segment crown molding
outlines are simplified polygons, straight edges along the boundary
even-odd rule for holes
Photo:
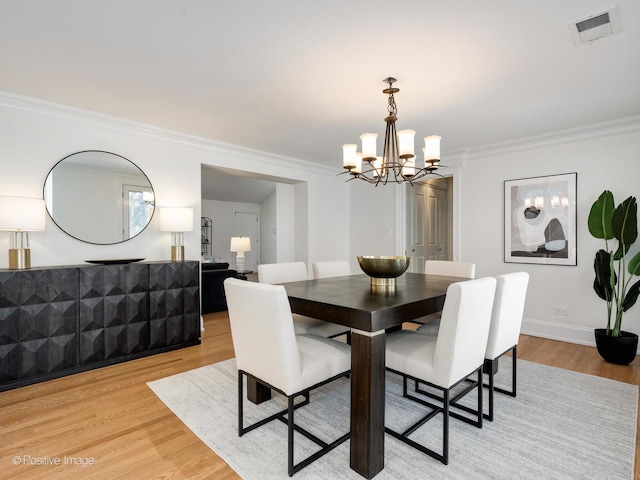
[[[0,91],[0,110],[19,112],[37,117],[49,117],[113,132],[133,134],[196,147],[229,156],[239,157],[249,160],[264,163],[269,163],[275,167],[300,169],[305,172],[334,177],[337,173],[331,167],[291,157],[284,156],[227,143],[212,140],[126,119],[66,105],[11,93]]]
[[[640,132],[640,115],[639,115],[563,130],[534,136],[526,137],[516,140],[491,144],[483,146],[448,152],[445,163],[460,162],[462,166],[467,160],[476,160],[503,154],[555,145],[575,142],[590,139]]]
[[[66,105],[7,92],[0,91],[0,109],[13,112],[17,111],[37,117],[48,117],[114,132],[138,135],[191,146],[230,156],[239,157],[255,162],[268,163],[274,167],[299,169],[305,172],[334,177],[336,176],[336,170],[328,166],[291,157],[284,156],[174,131],[155,126]],[[636,132],[640,132],[640,115],[639,115],[524,138],[465,149],[443,152],[443,164],[450,167],[463,167],[467,161],[476,160],[503,154],[590,139]]]

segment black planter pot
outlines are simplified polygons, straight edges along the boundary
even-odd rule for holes
[[[595,339],[598,352],[604,360],[610,363],[622,365],[627,365],[635,359],[638,343],[638,335],[629,332],[621,331],[619,336],[615,337],[606,334],[606,329],[595,329]]]

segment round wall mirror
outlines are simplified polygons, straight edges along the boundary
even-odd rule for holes
[[[153,215],[155,207],[155,195],[149,179],[134,163],[119,155],[105,151],[89,150],[72,154],[59,161],[50,171],[44,184],[44,198],[48,213],[57,226],[70,236],[85,242],[104,245],[118,243],[131,239],[143,231],[149,223]]]

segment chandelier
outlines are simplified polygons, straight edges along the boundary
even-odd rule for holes
[[[366,133],[360,136],[362,143],[362,152],[357,152],[357,144],[343,144],[343,166],[352,177],[348,180],[359,179],[377,185],[381,183],[385,185],[390,181],[397,183],[412,182],[431,174],[442,176],[434,172],[439,168],[440,154],[440,136],[432,135],[424,138],[425,146],[422,150],[424,154],[424,166],[420,167],[416,166],[414,150],[415,130],[404,130],[396,132],[397,108],[395,103],[394,94],[400,90],[392,85],[397,81],[394,77],[389,77],[383,80],[389,86],[381,92],[388,95],[388,114],[385,118],[386,128],[382,156],[376,156],[376,147],[377,133]]]

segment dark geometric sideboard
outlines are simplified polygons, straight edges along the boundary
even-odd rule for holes
[[[109,265],[84,265],[64,267],[34,268],[26,270],[0,270],[0,391],[162,352],[199,344],[200,338],[199,261],[179,262],[145,262]]]

